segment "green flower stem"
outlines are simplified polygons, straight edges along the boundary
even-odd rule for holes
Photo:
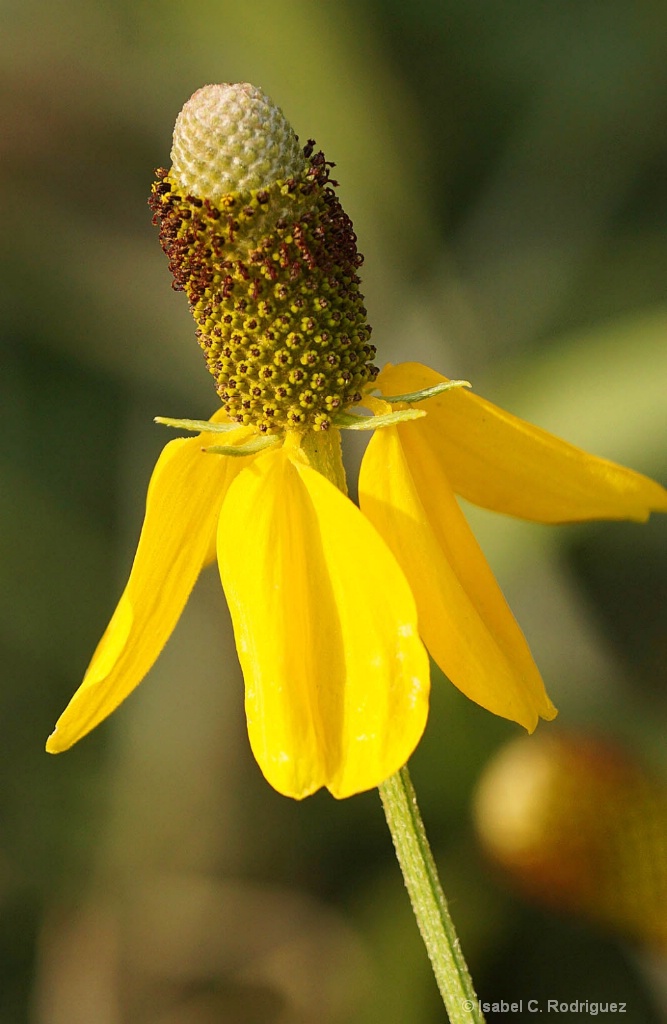
[[[417,920],[451,1024],[485,1024],[452,920],[430,848],[408,770],[406,766],[379,786],[380,795],[398,859]],[[310,432],[302,437],[302,448],[311,466],[337,486],[343,493],[347,494],[339,430],[333,429],[327,432]]]
[[[428,841],[407,766],[378,786],[387,821],[412,905],[451,1024],[483,1024],[484,1020],[468,969],[448,907]]]

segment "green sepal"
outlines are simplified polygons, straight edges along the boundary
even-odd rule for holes
[[[237,423],[213,423],[209,421],[186,419],[176,419],[164,417],[155,417],[154,422],[176,428],[196,432],[215,432],[223,433],[238,429],[240,425]]]
[[[431,387],[414,392],[396,396],[381,396],[382,400],[391,403],[400,403],[398,402],[412,403],[426,400],[451,389],[464,387],[471,388],[472,386],[470,382],[463,380],[451,380]]]
[[[363,416],[341,412],[334,420],[334,425],[340,429],[357,430],[373,430],[409,420],[413,420],[425,416],[426,412],[422,410],[405,409],[379,415]]]
[[[263,450],[276,444],[281,439],[276,435],[258,435],[239,445],[233,446],[217,445],[205,447],[201,450],[208,453],[236,457],[243,457],[251,454],[255,454]]]

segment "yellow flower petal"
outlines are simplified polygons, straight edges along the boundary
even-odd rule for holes
[[[175,440],[166,445],[157,462],[149,485],[144,523],[129,580],[112,618],[96,650],[82,683],[59,720],[47,743],[47,750],[53,754],[66,750],[108,716],[142,680],[157,658],[178,620],[201,569],[215,555],[212,540],[215,536],[219,512],[226,489],[248,459],[228,459],[203,453],[202,446],[215,443],[215,434],[203,434],[192,438]],[[216,421],[225,417],[219,412],[212,419]],[[241,429],[234,436],[241,440]]]
[[[410,427],[421,435],[423,444],[432,448],[457,494],[480,506],[537,522],[552,523],[593,519],[628,519],[644,521],[652,511],[667,511],[667,490],[646,476],[607,460],[592,455],[506,412],[476,395],[459,388],[416,405],[428,414]],[[401,394],[432,386],[448,379],[417,362],[385,367],[377,381],[385,395]]]
[[[395,559],[360,511],[328,480],[281,449],[260,456],[230,487],[220,516],[218,552],[221,577],[229,605],[246,686],[246,709],[251,747],[267,780],[281,793],[300,799],[325,785],[339,799],[375,786],[405,764],[423,732],[427,715],[429,675],[428,658],[418,635],[414,600]],[[376,583],[371,591],[365,584],[370,576]]]
[[[417,601],[420,632],[434,660],[454,684],[473,700],[496,714],[517,721],[532,732],[539,717],[550,719],[556,715],[524,638],[461,511],[446,477],[414,428],[418,420],[409,424],[382,429],[374,434],[363,459],[359,483],[361,509],[391,547],[411,586]]]

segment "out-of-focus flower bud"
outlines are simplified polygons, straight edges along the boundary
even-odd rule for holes
[[[607,928],[649,944],[667,947],[667,785],[651,776],[625,752],[611,744],[584,736],[563,734],[518,739],[503,749],[490,765],[480,783],[475,801],[476,825],[484,849],[524,894],[535,901],[588,918]]]

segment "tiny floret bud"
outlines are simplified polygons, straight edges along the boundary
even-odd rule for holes
[[[247,83],[237,84],[224,83],[202,87],[187,101],[176,120],[171,155],[173,176],[186,192],[215,201],[228,193],[265,187],[277,180],[284,180],[303,173],[308,167],[297,137],[283,113],[261,90]]]
[[[328,430],[334,411],[358,403],[365,387],[377,374],[357,269],[362,262],[352,225],[336,197],[327,162],[310,141],[301,151],[296,135],[280,110],[262,91],[248,84],[222,84],[201,88],[185,105],[175,124],[171,171],[160,170],[149,200],[177,290],[185,290],[196,325],[196,334],[226,413],[235,421],[270,434],[288,430]]]

